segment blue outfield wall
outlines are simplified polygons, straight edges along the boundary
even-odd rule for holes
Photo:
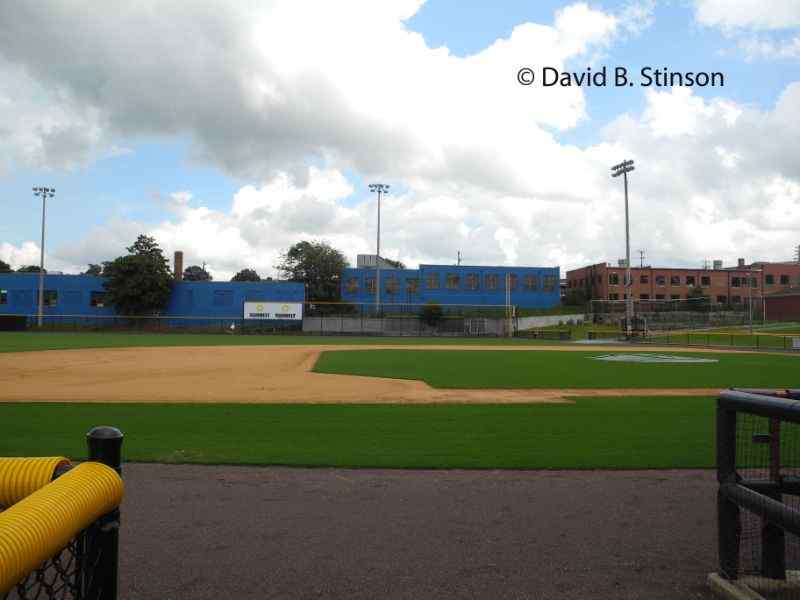
[[[421,304],[433,302],[443,305],[454,304],[462,305],[495,306],[505,305],[505,275],[511,275],[511,304],[523,308],[548,308],[560,305],[560,267],[518,267],[447,265],[420,265],[419,269],[381,269],[381,303],[386,304]],[[370,287],[376,276],[375,268],[349,268],[344,270],[341,286],[342,301],[357,303],[375,303],[374,287]]]
[[[302,283],[279,281],[245,282],[205,282],[175,281],[168,307],[160,314],[164,316],[234,318],[242,318],[244,301],[302,302],[306,293]],[[44,315],[111,316],[116,314],[113,308],[106,304],[99,306],[104,292],[104,278],[86,275],[60,275],[46,274],[44,284],[47,299],[52,296],[48,291],[55,291],[54,304],[44,306]],[[0,275],[0,314],[32,315],[37,313],[39,280],[37,273],[9,273]]]

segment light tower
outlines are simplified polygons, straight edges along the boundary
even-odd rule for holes
[[[627,174],[634,170],[634,160],[626,160],[611,168],[613,178],[623,174],[624,182],[625,208],[626,253],[625,295],[626,315],[626,337],[630,339],[632,332],[633,306],[631,293],[632,289],[630,258],[629,214],[628,203],[628,179]]]
[[[376,287],[375,294],[376,316],[380,315],[380,227],[381,195],[389,193],[389,184],[376,183],[374,184],[369,184],[369,188],[370,192],[377,193],[378,204],[377,207],[377,237],[376,260]]]
[[[34,195],[42,197],[42,213],[41,236],[40,259],[39,284],[38,297],[38,312],[37,324],[40,329],[43,324],[44,285],[44,263],[45,241],[45,227],[46,199],[54,197],[55,193],[55,188],[39,187],[32,188]]]

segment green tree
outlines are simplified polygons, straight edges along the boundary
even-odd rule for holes
[[[236,273],[232,278],[231,281],[244,282],[257,282],[262,280],[259,275],[254,269],[245,268]]]
[[[132,246],[127,248],[129,254],[118,258],[105,265],[103,272],[107,279],[104,285],[108,293],[108,302],[113,305],[118,313],[125,315],[144,315],[156,313],[166,307],[170,297],[173,278],[166,259],[154,238],[140,235]]]
[[[87,275],[100,276],[103,270],[103,265],[90,263],[87,269],[84,274]]]
[[[17,273],[39,273],[41,269],[36,265],[27,265],[29,266],[24,266],[17,269]],[[47,273],[47,271],[45,268],[44,272]]]
[[[7,273],[12,272],[12,270],[9,264],[4,262],[5,261],[0,260],[0,273]]]
[[[391,266],[396,269],[405,269],[405,264],[400,261],[398,261],[382,257],[382,260]]]
[[[565,295],[563,303],[564,305],[573,306],[583,306],[586,304],[587,300],[586,292],[582,289],[578,288],[574,288],[568,290]]]
[[[183,273],[183,280],[190,281],[210,281],[214,278],[202,267],[197,265],[193,265],[186,268]]]
[[[421,316],[422,322],[431,327],[436,327],[443,315],[442,307],[438,303],[432,302],[427,302],[422,309]]]
[[[308,291],[308,299],[312,301],[338,301],[340,297],[340,284],[343,269],[348,266],[348,262],[340,251],[331,247],[328,243],[320,241],[302,241],[289,248],[287,252],[281,256],[281,263],[275,266],[287,280],[306,283]]]

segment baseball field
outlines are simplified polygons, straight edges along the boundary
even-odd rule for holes
[[[777,353],[682,351],[674,348],[578,345],[495,339],[490,340],[197,335],[109,333],[0,333],[0,417],[7,433],[0,440],[0,455],[40,454],[45,439],[48,453],[82,457],[81,440],[73,434],[99,423],[111,423],[126,432],[126,460],[146,462],[357,467],[570,469],[587,468],[683,468],[712,466],[714,394],[725,387],[796,387],[800,356]],[[606,360],[632,353],[640,358],[700,359],[690,363]]]
[[[798,353],[728,351],[490,339],[486,340],[109,333],[36,333],[0,333],[0,456],[62,455],[81,460],[86,457],[84,433],[97,424],[113,425],[124,431],[122,519],[119,580],[120,598],[307,597],[461,597],[634,598],[711,600],[704,579],[715,567],[715,398],[725,386],[798,387]]]

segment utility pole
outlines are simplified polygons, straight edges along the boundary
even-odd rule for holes
[[[457,253],[457,266],[460,266],[461,262],[461,254],[460,249]]]
[[[624,181],[625,209],[626,247],[625,301],[626,305],[626,337],[630,339],[632,332],[633,307],[631,294],[632,286],[630,266],[630,247],[629,224],[628,191],[628,179],[627,175],[635,169],[633,160],[627,160],[612,167],[612,177],[617,177],[623,174]]]
[[[370,192],[377,193],[377,233],[376,256],[376,287],[375,294],[376,316],[380,315],[380,267],[380,221],[381,199],[382,194],[389,194],[389,184],[376,183],[368,185]]]
[[[644,264],[645,250],[641,249],[638,251],[640,255],[640,268],[644,268]]]
[[[41,236],[40,259],[39,284],[38,297],[38,312],[37,324],[40,329],[43,323],[44,287],[44,264],[45,242],[45,226],[46,204],[46,199],[55,195],[55,188],[39,187],[32,188],[34,195],[42,197],[42,213]]]

